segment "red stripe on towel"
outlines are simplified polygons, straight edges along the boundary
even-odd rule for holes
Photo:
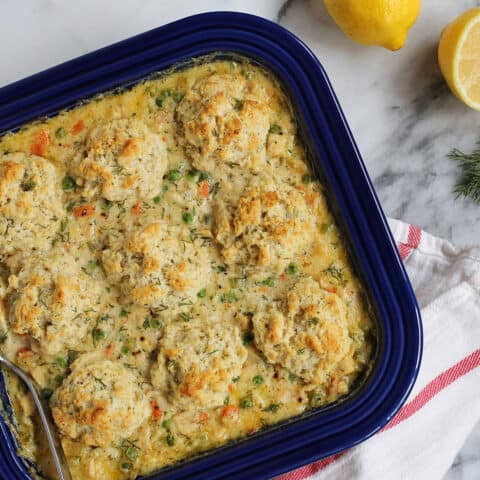
[[[409,225],[409,229],[406,243],[400,242],[398,246],[398,249],[402,260],[406,260],[412,250],[418,248],[421,240],[422,230],[418,227],[413,225]]]
[[[411,247],[408,245],[403,243],[399,243],[398,248],[400,255],[401,259],[404,260],[407,258],[411,251]]]
[[[415,398],[402,407],[393,420],[382,429],[381,432],[388,430],[409,418],[422,408],[433,398],[445,388],[474,369],[480,366],[480,349],[478,349],[436,377],[423,388],[415,397]],[[280,476],[275,480],[303,480],[322,470],[344,455],[347,452],[341,452],[306,466]],[[421,234],[418,238],[419,243]]]
[[[409,225],[409,230],[407,242],[412,248],[416,248],[420,245],[422,230],[418,227],[413,225]]]
[[[415,398],[406,404],[398,413],[389,424],[388,423],[381,431],[387,430],[407,419],[420,409],[441,391],[452,383],[480,365],[480,348],[435,378],[420,391]]]

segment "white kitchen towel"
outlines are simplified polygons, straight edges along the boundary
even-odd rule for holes
[[[434,237],[413,226],[391,219],[390,225],[417,297],[422,314],[424,333],[424,352],[418,379],[405,405],[387,426],[373,437],[358,446],[281,476],[276,480],[415,480],[419,479],[440,480],[447,471],[468,435],[480,418],[480,247],[457,249],[446,241]]]

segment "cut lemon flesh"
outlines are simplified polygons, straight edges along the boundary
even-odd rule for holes
[[[480,111],[480,8],[475,8],[466,12],[445,28],[441,36],[438,53],[440,66],[442,72],[450,88],[457,97],[470,107]]]

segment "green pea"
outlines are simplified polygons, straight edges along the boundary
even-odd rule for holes
[[[168,433],[166,437],[166,442],[168,446],[174,446],[175,443],[175,439],[173,435],[174,434]]]
[[[92,331],[92,337],[95,343],[96,342],[101,341],[105,339],[106,337],[106,332],[98,328],[94,328]]]
[[[97,260],[92,260],[88,262],[87,265],[82,268],[83,271],[89,275],[92,275],[100,265],[99,261]]]
[[[207,293],[205,288],[203,288],[197,292],[197,296],[198,298],[202,298],[206,297],[206,295]]]
[[[162,108],[167,98],[171,96],[171,94],[170,90],[162,90],[159,95],[156,97],[155,102],[157,106],[157,107]]]
[[[271,413],[275,413],[280,409],[281,405],[282,404],[278,404],[272,403],[263,410],[266,412]]]
[[[62,181],[62,187],[64,191],[68,191],[73,190],[76,186],[76,182],[74,178],[68,175],[64,177]]]
[[[274,287],[276,282],[274,277],[269,277],[267,278],[261,282],[262,284],[270,287]]]
[[[60,139],[66,136],[66,131],[63,127],[59,127],[56,131],[55,134],[56,138]]]
[[[62,357],[57,357],[56,359],[55,357],[54,364],[58,367],[63,369],[67,368],[67,366],[68,364],[66,359]]]
[[[249,409],[253,407],[253,402],[251,398],[249,397],[245,397],[241,399],[239,404],[240,408],[245,409]]]
[[[326,399],[326,395],[325,392],[319,391],[315,391],[310,395],[309,400],[309,405],[313,408],[318,407],[324,404]]]
[[[182,213],[182,218],[183,222],[187,224],[191,224],[193,222],[194,218],[194,213],[189,211]]]
[[[125,452],[126,457],[130,460],[133,461],[135,461],[138,457],[139,453],[137,448],[133,447],[128,447]]]
[[[186,177],[187,175],[187,179],[191,181],[195,180],[200,174],[200,172],[199,171],[195,169],[192,169],[188,171]]]
[[[257,386],[263,384],[264,380],[262,376],[260,375],[255,375],[252,379],[252,383]]]
[[[156,317],[152,317],[150,321],[150,326],[153,328],[158,328],[162,326],[162,323],[160,319]]]
[[[290,263],[285,270],[288,275],[293,276],[298,274],[299,272],[299,267],[298,265],[294,263]]]
[[[167,174],[167,178],[170,182],[174,182],[178,181],[181,177],[181,172],[177,169],[171,169]]]

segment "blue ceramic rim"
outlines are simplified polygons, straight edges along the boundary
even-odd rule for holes
[[[102,49],[0,89],[0,133],[16,128],[40,116],[51,115],[97,93],[134,83],[156,71],[162,71],[177,63],[214,52],[232,52],[251,58],[273,72],[289,91],[306,134],[307,147],[313,154],[314,167],[323,172],[339,210],[361,270],[371,290],[380,315],[384,337],[382,359],[367,385],[355,398],[257,435],[194,460],[168,468],[148,477],[152,479],[209,478],[244,478],[250,474],[254,478],[267,478],[350,447],[364,440],[384,426],[401,407],[412,387],[419,369],[422,346],[422,334],[419,310],[405,271],[372,185],[345,119],[325,72],[311,51],[291,33],[276,24],[252,15],[224,12],[192,16]],[[1,420],[0,430],[6,440],[0,443],[0,469],[9,480],[30,478],[26,470],[19,467],[14,438]]]

